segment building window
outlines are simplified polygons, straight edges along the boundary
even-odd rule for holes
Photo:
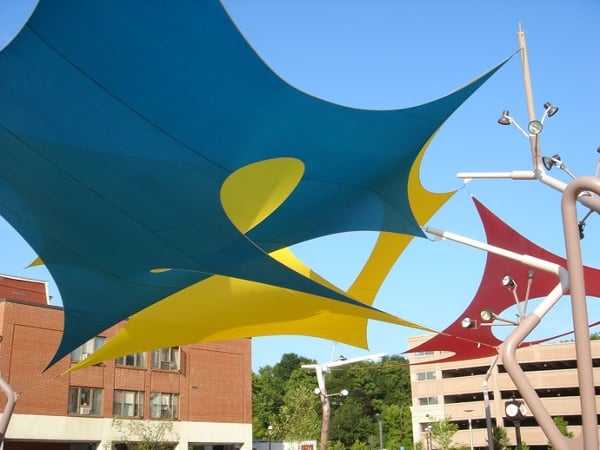
[[[137,353],[124,356],[115,359],[115,365],[120,366],[134,367],[145,368],[146,366],[146,353],[145,352],[141,353]]]
[[[102,389],[91,388],[87,387],[70,387],[69,391],[68,414],[89,415],[101,415],[102,397]]]
[[[85,359],[92,353],[100,348],[105,342],[107,338],[98,336],[91,339],[81,346],[71,352],[71,362],[77,362],[81,361]]]
[[[424,397],[417,399],[419,400],[419,404],[420,406],[433,405],[437,405],[438,403],[438,398],[435,396],[431,397]]]
[[[152,368],[155,369],[177,371],[180,367],[179,361],[180,361],[179,357],[180,351],[179,347],[171,347],[152,351]]]
[[[178,419],[178,394],[158,393],[151,393],[151,397],[150,414],[151,418],[164,419]]]
[[[435,380],[436,376],[435,371],[427,371],[425,372],[419,372],[415,375],[417,375],[417,381],[422,381]]]
[[[114,392],[113,407],[113,416],[126,417],[143,417],[144,405],[144,392],[137,391],[115,390]]]

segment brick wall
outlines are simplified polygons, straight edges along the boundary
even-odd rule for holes
[[[181,346],[182,371],[177,372],[150,370],[151,355],[147,354],[146,369],[115,367],[114,360],[68,374],[63,373],[71,366],[69,355],[50,368],[45,370],[60,341],[63,323],[63,313],[61,308],[10,300],[0,300],[0,331],[4,340],[0,343],[1,372],[19,396],[15,410],[17,414],[67,415],[69,386],[94,387],[103,389],[102,417],[112,417],[113,389],[145,391],[144,417],[148,419],[150,412],[150,392],[179,393],[179,420],[237,423],[251,423],[251,339]],[[101,335],[111,338],[123,324],[119,324]],[[0,407],[4,406],[6,398],[1,398]]]

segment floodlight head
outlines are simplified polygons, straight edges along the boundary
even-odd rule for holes
[[[319,387],[316,387],[314,390],[314,392],[316,395],[320,395],[321,393],[321,391]]]
[[[467,329],[472,329],[477,328],[477,322],[468,317],[466,317],[462,319],[461,323],[461,327]]]
[[[510,290],[514,290],[516,286],[516,283],[514,279],[509,275],[505,275],[502,279],[502,285],[506,287]]]
[[[545,104],[544,102],[544,107],[546,114],[549,117],[553,117],[551,116],[555,115],[559,108],[555,106],[553,106],[550,102],[546,102]]]
[[[494,314],[492,310],[490,309],[485,309],[480,312],[480,315],[481,319],[487,322],[489,322],[494,316]]]
[[[529,270],[528,270],[527,274],[527,278],[528,280],[532,280],[534,278],[535,272],[535,271],[531,269]]]
[[[560,155],[556,154],[551,157],[542,157],[542,161],[545,168],[549,171],[555,166],[563,164]]]
[[[578,223],[578,228],[580,240],[581,240],[585,237],[584,232],[585,226],[585,222],[582,221]]]
[[[347,359],[344,355],[340,355],[338,358],[339,361],[346,361]]]
[[[340,395],[343,397],[347,396],[349,395],[349,391],[347,389],[343,389],[340,391]]]
[[[502,125],[510,125],[512,121],[511,116],[510,118],[509,112],[508,110],[504,110],[501,116],[498,120],[498,123]]]

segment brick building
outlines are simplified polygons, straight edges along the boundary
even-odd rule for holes
[[[18,395],[15,410],[8,427],[4,449],[9,450],[82,450],[110,448],[110,443],[114,444],[138,440],[129,424],[149,424],[151,430],[158,430],[160,423],[169,423],[173,427],[167,439],[178,450],[196,449],[211,450],[250,450],[252,445],[251,340],[246,339],[169,348],[130,355],[71,373],[65,373],[70,367],[115,334],[122,323],[89,341],[53,366],[45,370],[60,341],[63,323],[62,308],[49,305],[46,282],[4,276],[0,277],[0,371]],[[116,418],[126,431],[119,432],[112,421]],[[5,408],[6,396],[2,394],[0,407]]]
[[[484,393],[484,382],[486,378],[492,424],[504,428],[513,446],[516,442],[516,430],[513,423],[505,416],[505,403],[515,396],[518,400],[520,396],[500,360],[495,366],[492,358],[447,362],[434,362],[444,357],[445,352],[426,352],[409,354],[411,380],[413,433],[415,443],[421,442],[424,449],[433,450],[437,445],[429,439],[428,426],[434,421],[448,416],[460,427],[454,438],[454,443],[470,448],[471,438],[473,448],[488,448]],[[581,435],[581,419],[578,380],[574,342],[561,342],[524,347],[517,351],[518,361],[547,410],[552,417],[561,417],[568,422],[568,430],[576,436]],[[546,449],[549,441],[529,411],[520,423],[521,439],[532,449]],[[591,344],[596,390],[596,410],[600,412],[600,340],[592,340]],[[431,336],[408,338],[409,349],[426,340]]]

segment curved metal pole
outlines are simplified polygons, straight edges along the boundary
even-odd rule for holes
[[[598,425],[595,401],[596,397],[593,376],[593,368],[591,358],[591,347],[589,339],[589,333],[585,286],[576,205],[580,193],[584,191],[592,191],[600,195],[600,179],[589,176],[577,178],[570,183],[564,191],[561,205],[567,258],[567,267],[569,272],[571,300],[575,338],[575,342],[581,406],[583,443],[585,449],[598,449]]]
[[[17,398],[17,394],[15,392],[5,379],[0,375],[0,389],[6,394],[7,398],[7,403],[5,407],[1,418],[0,419],[0,448],[3,448],[6,433],[10,419],[14,410]]]
[[[561,281],[535,310],[522,320],[506,339],[500,348],[502,362],[508,374],[515,385],[540,426],[555,450],[572,450],[580,447],[570,447],[573,441],[566,438],[559,430],[517,361],[516,352],[519,346],[540,322],[542,318],[557,302],[568,288],[568,275],[563,268],[560,275]]]

